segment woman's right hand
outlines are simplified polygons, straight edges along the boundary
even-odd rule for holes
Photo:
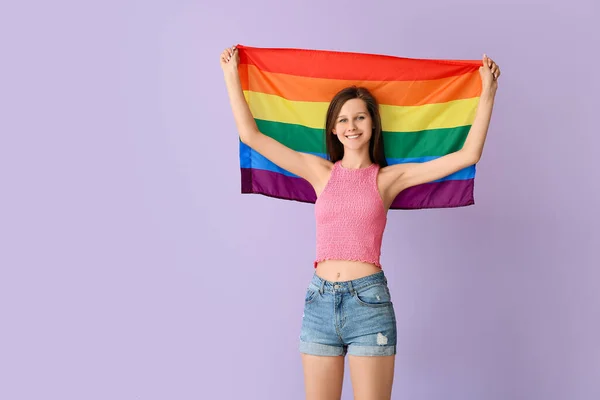
[[[220,63],[222,68],[224,72],[233,71],[237,72],[239,61],[239,55],[238,50],[235,45],[230,48],[226,48],[222,53],[220,59]]]

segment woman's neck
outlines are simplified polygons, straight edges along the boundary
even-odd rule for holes
[[[356,153],[352,152],[345,152],[343,157],[341,161],[342,167],[349,169],[357,169],[369,167],[372,163],[372,162],[367,152]]]

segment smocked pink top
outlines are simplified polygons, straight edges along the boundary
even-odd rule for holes
[[[387,213],[377,187],[377,177],[379,170],[379,165],[375,163],[368,167],[359,169],[346,169],[339,161],[334,164],[329,181],[315,203],[316,229],[316,259],[314,263],[315,269],[320,261],[329,259],[359,261],[371,263],[381,268],[380,257],[382,238],[387,219]]]

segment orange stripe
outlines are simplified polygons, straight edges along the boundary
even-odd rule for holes
[[[353,80],[404,81],[430,80],[456,76],[475,71],[482,65],[482,60],[443,60],[404,58],[384,55],[334,51],[281,48],[260,48],[238,45],[240,60],[240,64],[247,64],[254,65],[264,71],[319,78]]]
[[[243,89],[282,97],[289,100],[302,101],[329,102],[340,89],[353,85],[363,86],[370,90],[377,99],[380,104],[403,106],[417,106],[426,104],[441,103],[456,100],[478,97],[481,91],[481,82],[478,71],[470,72],[462,75],[432,80],[410,81],[362,81],[316,78],[306,77],[263,71],[253,65],[242,65],[239,70]]]

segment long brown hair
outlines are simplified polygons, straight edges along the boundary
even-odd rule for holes
[[[385,156],[380,113],[378,102],[368,89],[362,87],[353,86],[342,89],[338,92],[331,101],[327,111],[325,129],[325,136],[327,153],[331,162],[336,162],[342,159],[344,154],[344,150],[343,145],[336,135],[332,134],[338,116],[343,105],[349,100],[358,98],[364,101],[371,117],[373,129],[369,145],[369,153],[371,162],[376,163],[383,167],[387,166],[387,162]]]

